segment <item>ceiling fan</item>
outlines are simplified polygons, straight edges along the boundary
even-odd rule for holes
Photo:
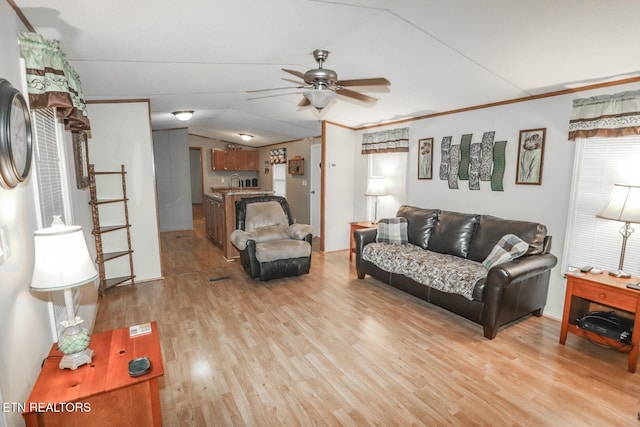
[[[304,73],[294,70],[282,68],[282,70],[303,80],[302,82],[286,79],[298,85],[294,89],[306,89],[303,93],[304,97],[298,104],[299,108],[311,105],[320,111],[324,108],[338,95],[340,95],[361,101],[368,104],[374,104],[378,99],[361,93],[346,87],[356,87],[389,86],[390,82],[385,78],[372,78],[345,80],[338,80],[338,75],[334,70],[323,68],[324,63],[328,57],[329,51],[320,49],[315,49],[312,54],[318,64],[318,68],[309,70]],[[287,89],[293,88],[274,88],[268,89],[247,91],[248,93]]]

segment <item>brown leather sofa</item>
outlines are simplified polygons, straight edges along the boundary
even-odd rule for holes
[[[354,234],[356,249],[356,265],[358,278],[364,280],[366,273],[381,281],[448,310],[483,326],[485,338],[494,339],[499,327],[529,314],[541,316],[546,302],[550,272],[557,262],[557,258],[550,253],[551,239],[544,225],[532,222],[507,220],[488,215],[469,214],[433,209],[425,209],[402,205],[395,216],[407,218],[408,243],[430,251],[454,255],[481,263],[489,254],[498,241],[506,234],[514,234],[529,244],[529,248],[525,254],[517,259],[493,266],[487,272],[487,276],[474,284],[472,299],[455,293],[444,292],[416,281],[404,275],[391,273],[364,259],[363,251],[367,245],[376,241],[377,229],[357,229]]]

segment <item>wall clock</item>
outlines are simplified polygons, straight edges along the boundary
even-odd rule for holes
[[[30,173],[32,156],[32,130],[28,106],[22,94],[5,79],[0,79],[0,183],[7,189],[13,188],[26,179]]]

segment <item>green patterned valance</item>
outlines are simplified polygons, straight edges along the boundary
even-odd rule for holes
[[[392,152],[409,152],[409,128],[401,128],[399,129],[394,129],[377,132],[363,134],[362,149],[361,153],[364,154],[387,153]]]
[[[20,48],[26,64],[27,84],[29,95],[29,104],[32,109],[56,108],[58,117],[63,120],[68,130],[89,130],[90,126],[79,76],[69,63],[56,40],[45,40],[41,35],[31,32],[24,32],[19,35]]]
[[[640,91],[630,91],[612,95],[604,95],[574,100],[571,118],[569,126],[569,141],[578,138],[601,137],[620,137],[630,135],[640,135]]]

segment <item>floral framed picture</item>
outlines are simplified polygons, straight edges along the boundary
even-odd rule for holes
[[[76,174],[77,189],[83,189],[89,186],[88,166],[89,162],[88,155],[88,146],[87,135],[85,131],[80,131],[72,133],[74,159]]]
[[[426,138],[418,140],[418,179],[432,179],[433,161],[433,152],[434,138]]]
[[[546,127],[539,129],[535,129],[521,130],[519,136],[516,180],[516,184],[541,185],[543,165],[545,140],[546,136]]]

